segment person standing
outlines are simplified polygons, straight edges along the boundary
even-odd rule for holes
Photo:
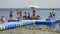
[[[19,10],[19,12],[20,18],[19,18],[21,22],[22,18],[22,10]]]
[[[17,8],[17,18],[19,22],[20,20],[20,12]]]
[[[26,19],[27,19],[27,15],[25,11],[24,14],[23,18]]]
[[[13,11],[11,10],[9,14],[10,18],[10,20],[13,20]]]
[[[28,19],[30,19],[30,13],[28,11]]]
[[[34,20],[36,19],[35,12],[35,10],[33,10],[32,14],[31,19]]]
[[[20,10],[19,15],[20,13],[20,17],[22,17],[22,10]]]
[[[56,14],[56,12],[54,10],[54,8],[52,12],[51,12],[53,16],[54,18]]]

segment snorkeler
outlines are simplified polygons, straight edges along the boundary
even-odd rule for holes
[[[4,16],[2,16],[0,20],[2,21],[0,22],[5,22],[6,20]]]
[[[10,16],[10,20],[13,20],[13,14],[12,9],[9,14]]]

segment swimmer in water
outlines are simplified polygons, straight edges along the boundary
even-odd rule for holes
[[[13,20],[13,14],[12,9],[9,14],[10,16],[10,20]]]
[[[2,21],[0,22],[5,22],[6,20],[4,16],[2,16],[0,20]]]

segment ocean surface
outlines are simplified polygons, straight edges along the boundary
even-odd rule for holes
[[[30,8],[0,8],[0,19],[1,17],[1,16],[5,16],[5,17],[7,20],[10,19],[9,14],[10,10],[14,11],[13,12],[14,19],[18,18],[17,17],[16,10],[18,9],[22,10],[23,16],[25,11],[26,13],[27,11],[27,15],[29,11],[30,15],[32,15],[32,9]],[[45,19],[48,18],[49,14],[52,10],[53,9],[45,8],[37,8],[35,9],[36,11],[36,15],[40,15],[40,17]],[[60,9],[55,9],[54,11],[56,12],[56,16],[59,20],[60,19],[60,15],[59,17],[60,13]]]
[[[5,16],[6,20],[9,20],[10,19],[9,14],[10,10],[14,11],[13,12],[14,19],[17,19],[17,15],[16,11],[17,9],[22,10],[23,16],[25,11],[26,13],[27,11],[27,15],[29,11],[30,15],[32,15],[32,9],[30,8],[0,8],[0,19],[1,17],[1,16]],[[50,12],[53,11],[51,8],[36,8],[35,11],[36,11],[36,15],[40,15],[41,18],[46,19],[48,18]],[[46,25],[34,25],[38,28],[40,27],[45,28],[45,27],[50,28],[60,30],[60,23],[56,23],[58,24],[54,24],[50,26]],[[56,9],[53,10],[56,12],[56,18],[60,19],[60,8]],[[26,27],[33,27],[33,25],[29,25],[31,26],[23,26]]]

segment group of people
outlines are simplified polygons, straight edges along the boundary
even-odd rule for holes
[[[17,20],[18,18],[19,22],[22,17],[25,19],[32,19],[32,20],[36,19],[35,12],[37,11],[33,10],[32,11],[32,17],[28,11],[28,16],[26,12],[24,12],[24,16],[22,16],[22,10],[18,10],[17,8]],[[14,12],[10,11],[10,20],[13,20],[13,13]]]
[[[24,16],[22,16],[22,10],[17,10],[17,18],[19,22],[21,19],[21,18],[26,19],[30,19],[35,20],[36,19],[35,12],[37,11],[33,10],[32,11],[32,15],[31,17],[29,12],[28,11],[28,16],[26,12],[24,12]],[[10,11],[10,19],[13,20],[13,13],[14,12]]]
[[[53,11],[49,13],[49,15],[50,13],[49,18],[51,18],[55,17],[56,13],[56,11],[55,13],[53,8]]]
[[[29,12],[28,11],[28,16],[26,12],[24,12],[24,16],[22,16],[22,10],[18,10],[18,8],[16,12],[17,12],[17,18],[19,22],[21,19],[21,18],[28,19],[32,19],[32,20],[36,19],[35,12],[37,11],[33,10],[32,11],[32,15],[31,17]],[[10,20],[13,20],[13,11],[11,9],[9,13]],[[4,16],[2,16],[0,20],[1,22],[5,22],[6,20]]]
[[[34,20],[36,19],[36,14],[35,16],[36,11],[34,10],[32,10],[32,14],[31,16],[29,12],[28,11],[28,16],[26,12],[24,12],[24,16],[23,17],[22,14],[22,10],[17,10],[17,17],[18,21],[20,21],[22,17],[25,19],[29,19]],[[48,13],[50,14],[49,17],[50,18],[56,17],[55,16],[56,13],[55,12],[50,12],[52,13]],[[11,10],[9,14],[10,20],[13,20],[13,11]],[[0,20],[1,22],[5,22],[6,20],[4,16],[2,16]],[[52,10],[54,11],[54,9]]]
[[[28,17],[26,13],[26,12],[23,13],[26,14],[22,17],[25,19],[28,19],[35,20],[36,18],[35,12],[37,11],[33,10],[32,13],[32,15],[30,15],[29,11],[28,13]]]
[[[21,10],[17,10],[17,17],[20,22],[20,20],[21,18],[26,19],[32,19],[32,20],[36,19],[35,12],[37,11],[33,10],[32,11],[32,17],[28,11],[28,16],[26,12],[24,12],[24,16],[22,16],[22,11]]]
[[[26,12],[24,12],[24,16],[22,16],[22,10],[17,10],[17,18],[19,22],[21,19],[21,18],[26,19],[32,19],[32,20],[36,19],[35,12],[35,10],[32,10],[32,15],[31,17],[29,12],[28,11],[28,16]]]

